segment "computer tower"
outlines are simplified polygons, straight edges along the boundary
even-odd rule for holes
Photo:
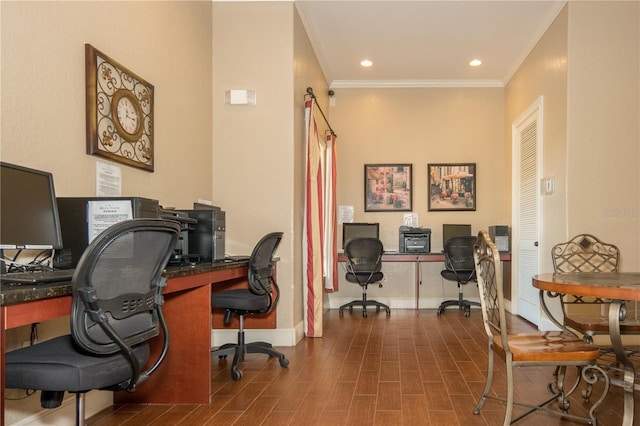
[[[490,237],[500,252],[510,252],[510,243],[509,230],[508,226],[489,226],[489,233]]]
[[[157,200],[139,197],[56,197],[63,241],[63,250],[57,250],[54,259],[54,267],[58,269],[68,269],[75,268],[91,239],[98,233],[113,224],[130,218],[124,211],[122,202],[130,201],[132,218],[159,218],[159,204]]]
[[[199,255],[202,262],[210,262],[223,261],[225,258],[225,234],[226,230],[225,217],[225,212],[217,208],[211,209],[203,209],[187,210],[186,213],[192,218],[196,219],[197,223],[193,225],[193,229],[189,236],[189,252]]]

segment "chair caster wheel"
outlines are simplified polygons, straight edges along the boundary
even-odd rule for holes
[[[222,355],[218,356],[219,360],[222,360],[227,358],[227,355]]]
[[[238,370],[231,370],[231,376],[232,380],[237,381],[241,379],[243,375],[242,371]]]
[[[287,368],[289,364],[289,362],[285,357],[281,358],[279,362],[281,367],[283,368]]]

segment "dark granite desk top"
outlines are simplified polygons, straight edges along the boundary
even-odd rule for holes
[[[71,282],[55,282],[57,283],[29,284],[0,284],[0,306],[12,305],[31,301],[56,297],[67,296],[72,294]],[[233,261],[225,260],[224,262],[206,263],[199,263],[194,265],[174,266],[169,266],[165,271],[164,275],[170,279],[234,268],[248,264],[248,260]]]

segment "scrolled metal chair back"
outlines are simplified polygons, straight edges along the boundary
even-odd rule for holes
[[[500,263],[499,251],[491,239],[486,231],[480,231],[473,252],[474,260],[483,316],[483,320],[487,334],[490,338],[495,334],[500,333],[504,348],[508,348],[507,340],[506,317],[504,306],[504,301],[502,283],[502,269]]]
[[[559,273],[582,272],[617,272],[620,256],[620,252],[617,246],[603,242],[596,237],[590,234],[578,234],[569,241],[557,244],[552,249],[552,256],[554,272]]]

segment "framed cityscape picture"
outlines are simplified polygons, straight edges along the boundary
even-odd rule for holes
[[[365,164],[364,169],[364,176],[365,212],[412,211],[412,164]]]
[[[428,164],[428,186],[429,190],[428,203],[428,211],[476,211],[476,163],[443,163],[441,164]]]

